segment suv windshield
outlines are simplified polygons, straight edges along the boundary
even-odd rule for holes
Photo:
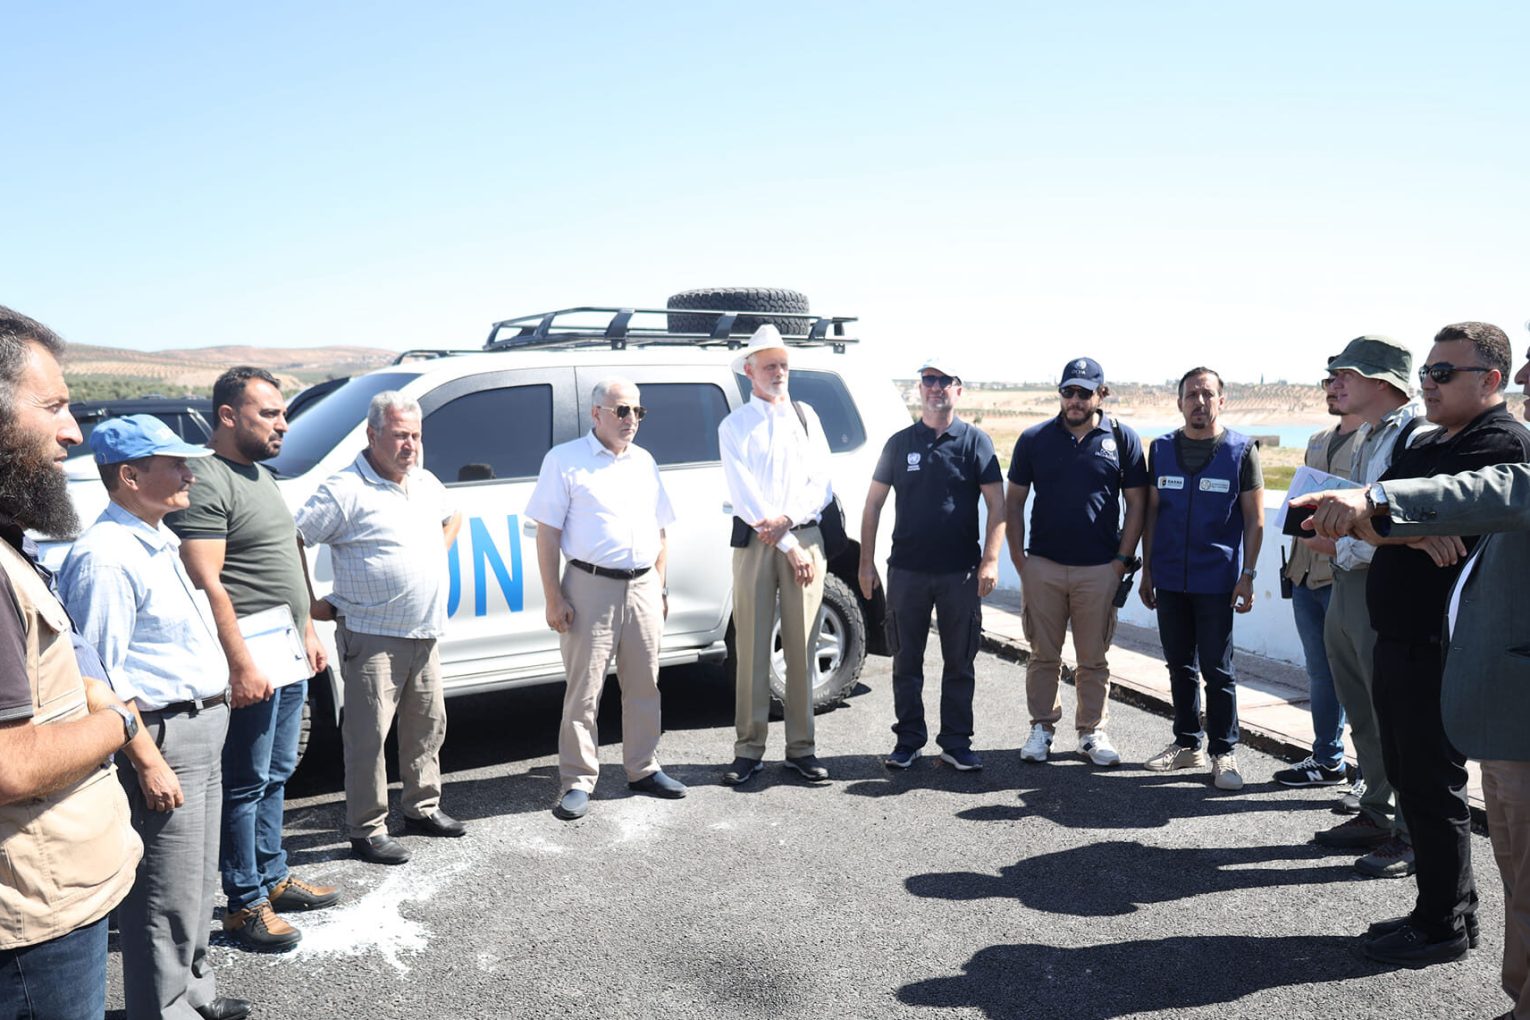
[[[358,425],[364,421],[369,403],[376,394],[388,390],[401,388],[418,377],[416,372],[391,372],[354,377],[304,412],[298,421],[291,423],[278,456],[264,463],[279,476],[290,477],[303,474],[313,467]]]

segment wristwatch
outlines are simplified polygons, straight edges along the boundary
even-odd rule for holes
[[[1246,575],[1251,581],[1257,577],[1257,570],[1253,568],[1245,568],[1241,572],[1242,575]]]
[[[1389,503],[1381,482],[1373,482],[1365,491],[1367,504],[1372,516],[1383,515],[1389,512]]]
[[[123,742],[124,746],[133,740],[139,730],[137,718],[130,710],[119,704],[111,704],[106,707],[122,717],[125,737]]]

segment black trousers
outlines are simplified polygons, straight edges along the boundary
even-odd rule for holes
[[[1414,849],[1418,892],[1412,920],[1431,938],[1442,939],[1464,928],[1463,915],[1477,910],[1477,897],[1470,861],[1470,815],[1465,757],[1452,746],[1444,730],[1440,701],[1443,666],[1442,648],[1438,642],[1406,642],[1379,636],[1374,649],[1373,702],[1378,720],[1385,771],[1390,779]]]
[[[981,642],[981,605],[977,592],[977,570],[937,574],[888,567],[886,627],[893,659],[894,708],[897,721],[893,727],[898,746],[919,749],[927,744],[928,734],[923,704],[924,660],[930,629],[931,611],[935,613],[943,664],[940,705],[941,728],[936,741],[944,751],[969,750],[973,733],[973,703],[975,684],[975,658]]]

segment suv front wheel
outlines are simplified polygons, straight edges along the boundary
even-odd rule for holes
[[[852,692],[862,671],[866,655],[866,627],[859,601],[844,581],[830,573],[825,579],[823,601],[816,623],[809,636],[809,666],[813,709],[819,712],[840,703]],[[778,610],[771,640],[772,653],[769,686],[772,699],[778,705],[783,704],[786,684],[785,659],[781,646],[781,630]]]

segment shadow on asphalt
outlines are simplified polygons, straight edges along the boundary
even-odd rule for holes
[[[1319,847],[1164,848],[1128,841],[1108,841],[1030,857],[1001,869],[998,875],[970,872],[936,873],[912,876],[904,884],[914,896],[959,901],[991,898],[1014,899],[1034,910],[1076,916],[1115,916],[1133,913],[1143,905],[1168,902],[1217,892],[1362,881],[1349,864],[1354,854],[1345,854],[1340,865],[1331,863],[1331,852]],[[1248,866],[1294,861],[1311,861],[1313,866],[1257,868]]]
[[[896,994],[906,1005],[952,1009],[981,1009],[990,1019],[1066,1017],[1070,1020],[1100,1020],[1231,1002],[1268,988],[1347,980],[1379,973],[1388,968],[1362,960],[1351,952],[1352,940],[1338,936],[1272,937],[1198,935],[1108,944],[1072,949],[1033,944],[997,945],[982,949],[968,961],[961,976],[928,979],[905,985]]]

